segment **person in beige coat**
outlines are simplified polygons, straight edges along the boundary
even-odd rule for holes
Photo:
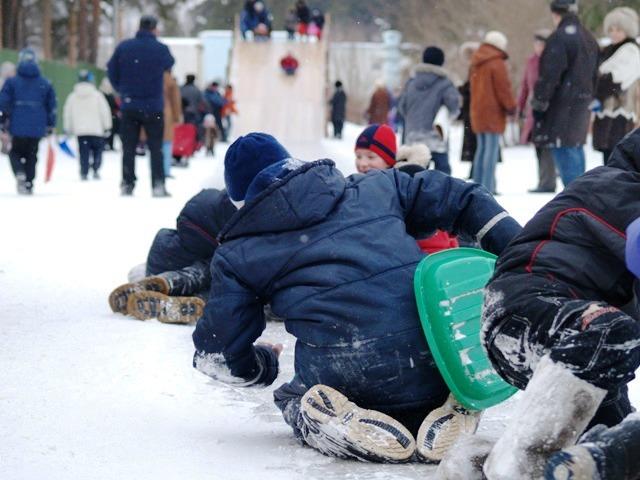
[[[182,107],[180,90],[175,79],[169,70],[164,73],[163,93],[164,97],[164,126],[163,149],[163,164],[165,177],[170,177],[170,171],[172,160],[172,145],[174,137],[174,129],[175,125],[182,122]]]
[[[100,179],[99,173],[105,141],[112,127],[112,120],[110,108],[104,96],[95,86],[93,82],[93,74],[87,70],[81,70],[78,74],[78,81],[65,103],[63,111],[63,126],[66,134],[77,136],[79,149],[80,163],[80,172],[81,180],[87,180],[90,167],[93,172],[93,179]]]

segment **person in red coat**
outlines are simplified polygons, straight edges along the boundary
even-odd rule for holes
[[[529,101],[533,93],[534,88],[539,76],[539,70],[540,58],[545,47],[546,41],[551,32],[545,28],[536,32],[534,36],[533,48],[534,52],[527,60],[518,101],[518,109],[519,115],[524,121],[523,127],[521,133],[520,144],[527,144],[531,142],[535,120],[533,116],[533,111]],[[556,170],[551,151],[543,146],[536,146],[536,153],[538,160],[539,174],[539,178],[537,187],[528,191],[531,193],[551,193],[556,191]]]
[[[282,58],[280,64],[286,75],[292,76],[295,74],[299,64],[298,60],[289,52],[285,57]]]

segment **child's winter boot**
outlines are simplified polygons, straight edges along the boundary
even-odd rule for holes
[[[126,315],[128,312],[127,308],[129,297],[132,294],[136,292],[151,291],[159,292],[165,294],[169,294],[170,285],[164,278],[155,276],[156,277],[147,277],[137,282],[124,284],[113,290],[109,297],[109,304],[113,312]]]
[[[203,300],[197,297],[173,297],[154,291],[139,291],[132,293],[129,297],[127,307],[128,314],[140,320],[145,320],[156,318],[161,322],[175,324],[190,324],[194,323],[203,315],[205,303]]]
[[[417,452],[419,457],[430,462],[439,462],[462,434],[472,434],[476,431],[482,412],[467,410],[458,403],[454,396],[450,394],[443,406],[432,411],[422,423],[417,436]]]
[[[301,401],[301,412],[304,422],[303,436],[307,444],[326,455],[372,462],[387,463],[397,463],[409,460],[415,451],[415,442],[412,435],[402,424],[391,417],[380,412],[360,408],[339,392],[324,385],[316,385],[307,391]]]
[[[635,413],[628,416],[625,420],[615,427],[607,428],[601,425],[593,428],[585,435],[580,444],[567,448],[551,456],[545,471],[545,480],[551,480],[570,479],[575,480],[640,480],[640,414]]]
[[[552,454],[575,443],[588,424],[606,395],[606,391],[576,377],[569,369],[558,363],[552,361],[549,356],[543,356],[520,399],[513,416],[485,463],[484,472],[488,480],[509,480],[530,478],[535,479],[542,478],[547,461]]]

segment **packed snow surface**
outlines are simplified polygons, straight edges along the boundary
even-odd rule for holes
[[[219,384],[192,368],[192,327],[160,324],[156,320],[143,322],[111,313],[106,299],[111,289],[126,281],[128,269],[144,260],[155,232],[162,227],[172,227],[183,204],[203,187],[223,187],[223,145],[218,146],[215,159],[198,154],[188,169],[172,169],[176,178],[168,180],[169,199],[151,199],[148,159],[137,159],[138,184],[133,198],[119,197],[120,154],[106,153],[100,181],[79,182],[79,162],[59,154],[52,182],[43,184],[45,150],[43,141],[34,197],[17,197],[8,159],[0,155],[0,439],[0,478],[5,479],[242,479],[422,479],[434,477],[436,467],[419,464],[382,466],[330,459],[297,444],[272,401],[272,390],[293,375],[293,340],[280,324],[269,324],[262,340],[284,343],[280,377],[272,387],[246,389]],[[518,146],[504,151],[505,162],[498,167],[498,200],[521,222],[527,221],[552,195],[527,195],[526,189],[535,186],[536,174],[534,149]],[[348,126],[343,141],[327,140],[315,145],[286,145],[293,157],[307,160],[331,157],[346,174],[354,173],[353,146],[359,127]],[[494,437],[500,433],[513,407],[514,400],[486,412],[479,431]],[[466,178],[469,166],[458,162],[461,132],[455,129],[452,141],[453,174]],[[633,404],[640,405],[640,386],[636,380],[631,389]],[[592,167],[600,163],[600,155],[588,151],[588,164]]]

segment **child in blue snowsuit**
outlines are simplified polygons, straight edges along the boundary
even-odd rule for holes
[[[427,415],[446,400],[449,392],[436,367],[421,329],[412,287],[414,270],[423,256],[413,238],[405,232],[439,229],[454,233],[463,231],[477,237],[482,247],[498,255],[520,228],[484,188],[430,170],[412,177],[393,169],[345,178],[329,159],[306,163],[295,159],[270,135],[254,133],[238,139],[226,152],[225,181],[230,198],[240,208],[221,231],[212,264],[212,287],[203,318],[198,322],[193,338],[196,349],[193,366],[216,379],[241,386],[270,385],[278,377],[278,347],[254,344],[265,328],[263,305],[270,302],[274,314],[285,319],[286,330],[295,336],[295,377],[274,392],[275,402],[296,435],[309,445],[329,455],[379,461],[401,461],[409,459],[416,449],[413,436]],[[449,418],[465,417],[465,412],[448,410]]]

